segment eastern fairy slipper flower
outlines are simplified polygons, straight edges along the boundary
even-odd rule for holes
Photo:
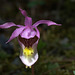
[[[37,60],[38,58],[37,45],[40,38],[40,33],[38,29],[37,28],[38,25],[41,24],[47,24],[49,26],[54,25],[58,25],[59,26],[62,24],[56,24],[56,23],[49,20],[40,20],[35,23],[32,25],[32,18],[27,16],[27,15],[26,11],[21,9],[20,7],[19,9],[24,17],[25,17],[25,20],[24,25],[16,25],[15,23],[11,22],[4,23],[3,25],[0,25],[0,28],[4,29],[2,28],[6,29],[4,28],[9,28],[13,26],[19,27],[15,29],[10,38],[6,43],[10,42],[11,40],[17,37],[19,43],[22,48],[20,55],[20,58],[22,62],[27,66],[25,67],[29,66],[29,67],[33,65]]]

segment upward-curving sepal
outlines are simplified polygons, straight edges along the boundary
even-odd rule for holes
[[[27,15],[26,11],[20,8],[18,9],[21,11],[22,15],[26,17]]]
[[[27,16],[26,18],[25,16],[25,23],[23,23],[27,26],[31,26],[32,24],[32,18]]]

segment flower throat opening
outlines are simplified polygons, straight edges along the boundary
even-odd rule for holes
[[[25,46],[25,47],[29,48],[33,46],[32,45],[38,40],[38,38],[37,36],[33,36],[35,37],[29,39],[23,38],[19,35],[19,38],[20,42],[24,44]]]

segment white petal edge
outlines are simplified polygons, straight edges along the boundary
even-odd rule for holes
[[[29,58],[29,59],[24,56],[25,55],[20,56],[20,58],[24,65],[25,64],[27,66],[32,66],[38,59],[38,53],[36,53],[33,57]]]

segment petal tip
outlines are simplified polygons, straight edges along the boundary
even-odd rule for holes
[[[62,26],[62,24],[57,24],[58,26]]]
[[[21,11],[22,10],[19,6],[19,10]]]
[[[8,41],[4,44],[8,44],[9,41]]]
[[[26,11],[22,9],[19,7],[20,12],[21,10],[22,15],[27,16],[27,15]]]

